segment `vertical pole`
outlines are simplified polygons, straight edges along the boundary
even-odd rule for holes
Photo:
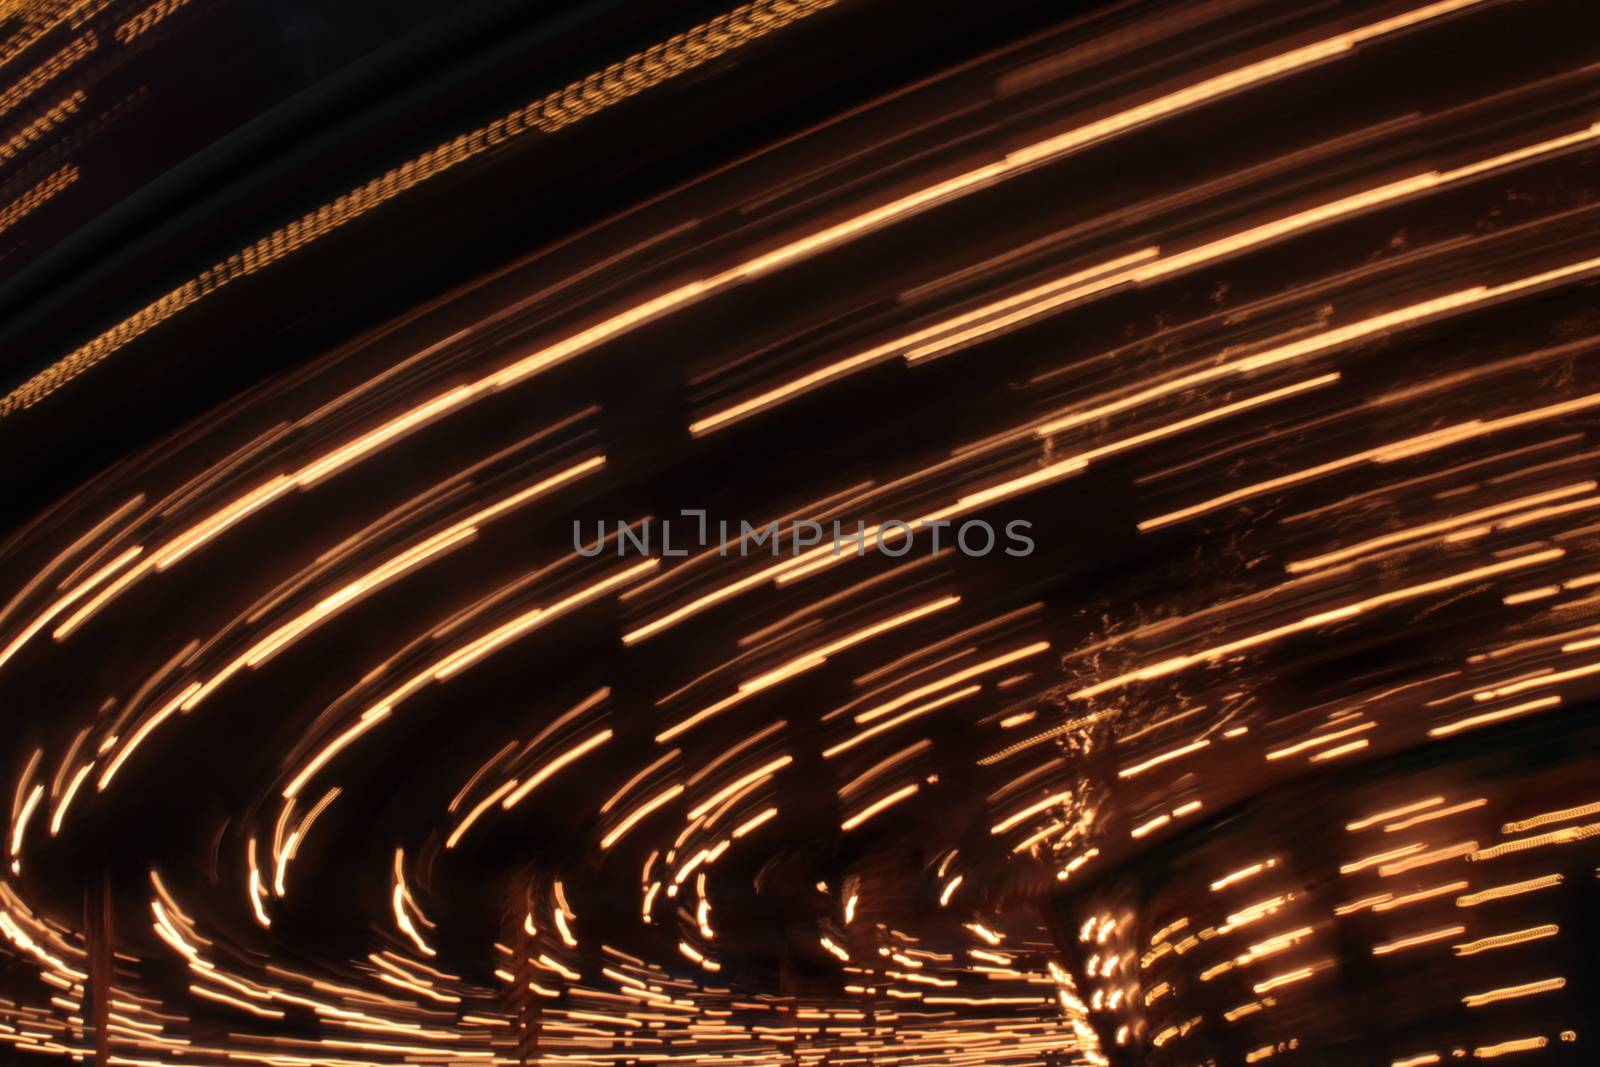
[[[533,876],[531,871],[524,871],[513,879],[502,920],[503,942],[514,950],[506,967],[516,976],[503,992],[505,1007],[514,1019],[515,1047],[515,1062],[522,1065],[532,1065],[541,1062],[543,998],[532,991],[529,984],[536,976],[532,960],[538,949],[534,940],[526,931],[523,920],[529,914],[533,898]]]
[[[94,1064],[98,1067],[108,1067],[110,1062],[109,1013],[112,995],[112,979],[114,959],[114,934],[112,920],[112,883],[109,869],[103,869],[99,881],[92,881],[85,891],[85,928],[87,933],[89,960],[89,977],[86,993],[86,1018],[93,1033],[94,1043]]]

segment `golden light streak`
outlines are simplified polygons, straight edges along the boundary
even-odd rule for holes
[[[1049,650],[1049,642],[1040,641],[1006,653],[926,684],[891,700],[863,711],[853,716],[856,722],[863,725],[888,715],[911,703],[931,694],[1018,661]]]
[[[24,644],[48,625],[56,617],[99,587],[108,579],[141,555],[143,549],[132,545],[65,594],[20,631],[0,652],[0,666],[4,666]],[[60,640],[80,616],[76,614],[54,632],[55,639]]]
[[[50,836],[54,837],[58,835],[68,810],[80,787],[94,768],[95,761],[90,760],[79,767],[68,783],[55,807],[50,823]]]
[[[614,735],[612,730],[606,729],[581,743],[547,763],[501,801],[502,808],[509,810],[523,799],[541,784],[563,768],[610,740]]]
[[[1561,928],[1555,924],[1544,924],[1538,926],[1487,937],[1454,946],[1455,953],[1459,956],[1468,956],[1556,936]]]
[[[456,826],[446,840],[445,849],[453,849],[474,823],[497,802],[518,785],[517,780],[512,779],[503,783],[470,810]]]
[[[1430,729],[1428,735],[1434,737],[1448,736],[1452,734],[1559,705],[1562,701],[1560,696],[1550,696],[1456,720]]]
[[[1562,884],[1565,878],[1559,874],[1553,874],[1502,885],[1463,895],[1457,898],[1456,903],[1458,907],[1471,907],[1512,896],[1554,887]]]
[[[199,683],[192,682],[146,719],[122,745],[106,766],[97,783],[97,791],[105,791],[118,771],[141,743],[176,711],[185,698],[197,689]]]
[[[1203,651],[1179,656],[1079,689],[1072,694],[1073,698],[1088,699],[1138,681],[1153,680],[1185,669],[1196,664],[1214,662],[1227,656],[1334,622],[1346,620],[1378,608],[1396,604],[1560,558],[1566,555],[1562,549],[1548,549],[1479,567],[1443,578],[1376,595],[1335,608],[1321,611],[1297,621],[1217,645]]]
[[[981,685],[971,685],[910,709],[894,717],[860,732],[850,738],[823,751],[824,758],[830,759],[906,722],[981,691]]]
[[[1596,802],[1558,810],[1545,813],[1525,819],[1511,821],[1502,825],[1501,830],[1503,834],[1511,834],[1520,833],[1561,822],[1574,821],[1600,813],[1600,802]]]
[[[1123,778],[1133,777],[1151,768],[1200,750],[1209,746],[1209,739],[1202,738],[1183,746],[1154,756],[1138,764],[1118,770],[1118,777]]]
[[[915,794],[918,790],[918,785],[912,783],[885,796],[845,819],[841,824],[841,829],[847,832],[856,828],[884,810]]]
[[[1566,979],[1559,977],[1499,988],[1481,993],[1464,996],[1461,1001],[1468,1007],[1477,1007],[1509,999],[1513,999],[1563,989],[1566,985]]]
[[[604,850],[610,848],[640,821],[659,808],[684,792],[684,785],[676,784],[651,799],[625,817],[619,825],[602,838],[600,847]]]
[[[793,756],[784,755],[748,772],[721,789],[689,811],[688,816],[690,821],[697,820],[726,800],[750,785],[765,779],[793,763]]]
[[[1345,829],[1351,832],[1356,832],[1387,821],[1429,809],[1445,803],[1445,797],[1435,796],[1426,799],[1379,812],[1346,824]]]

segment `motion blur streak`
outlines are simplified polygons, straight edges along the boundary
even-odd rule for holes
[[[0,460],[21,513],[0,539],[5,869],[0,871],[0,1061],[95,1064],[1031,1067],[1278,1063],[1593,1062],[1600,994],[1600,312],[1600,10],[1587,0],[994,2],[932,10],[911,0],[755,0],[740,7],[397,3],[370,17],[334,4],[87,0],[13,4],[0,28]]]

